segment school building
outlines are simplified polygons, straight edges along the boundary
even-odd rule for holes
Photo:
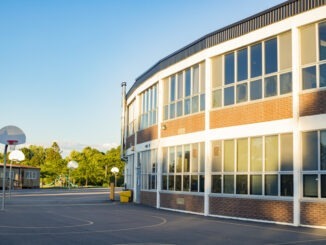
[[[126,92],[126,84],[122,82],[122,114],[121,118],[122,158],[126,161],[125,178],[127,188],[132,189],[134,201],[161,209],[192,213],[215,217],[221,217],[301,226],[326,227],[326,0],[291,0],[206,35],[160,60],[135,80],[130,89]]]

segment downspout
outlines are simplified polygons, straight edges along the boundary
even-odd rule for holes
[[[127,159],[124,153],[125,150],[126,134],[125,135],[126,129],[125,117],[126,111],[126,82],[122,82],[121,85],[122,92],[121,95],[121,146],[120,157],[122,161],[127,162]]]

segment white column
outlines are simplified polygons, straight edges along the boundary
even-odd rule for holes
[[[297,227],[300,223],[300,199],[302,191],[301,172],[300,174],[301,164],[301,141],[299,125],[299,104],[300,82],[300,58],[299,31],[296,26],[292,28],[292,75],[293,92],[292,90],[293,98],[293,224]]]
[[[163,111],[163,94],[167,91],[163,91],[164,87],[163,80],[159,80],[158,91],[158,124],[157,122],[158,128],[158,139],[157,158],[157,194],[156,198],[157,202],[156,208],[160,208],[160,192],[162,188],[161,183],[162,185],[162,171],[163,155],[163,151],[160,143],[161,141],[161,127]]]
[[[136,94],[134,110],[134,114],[136,118],[134,128],[135,134],[133,151],[134,159],[134,193],[133,198],[134,196],[134,202],[138,203],[140,202],[140,198],[139,193],[140,195],[141,182],[140,184],[141,179],[141,175],[140,174],[140,178],[138,174],[139,168],[139,166],[137,152],[137,134],[139,127],[139,119],[138,121],[139,115],[139,96],[137,95]]]
[[[205,92],[205,186],[204,207],[204,214],[205,216],[209,215],[209,195],[211,192],[211,179],[212,181],[211,174],[211,147],[208,135],[209,134],[210,124],[210,119],[211,97],[211,63],[211,59],[207,58],[205,61],[205,87],[206,85]]]

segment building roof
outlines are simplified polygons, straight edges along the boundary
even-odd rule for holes
[[[16,168],[31,169],[36,169],[40,170],[40,168],[38,167],[29,166],[25,165],[12,164],[12,166],[11,164],[12,168]],[[2,168],[4,164],[2,163],[0,163],[0,168]],[[6,164],[7,169],[9,166],[10,168],[10,164]]]
[[[273,7],[237,22],[215,31],[204,36],[160,60],[137,78],[135,82],[129,90],[126,97],[129,97],[135,90],[135,89],[152,76],[158,72],[201,51],[240,36],[277,22],[296,15],[324,5],[326,4],[326,0],[290,0]]]

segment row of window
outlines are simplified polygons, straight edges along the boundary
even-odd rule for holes
[[[326,21],[318,24],[311,24],[306,26],[301,29],[301,54],[302,76],[302,90],[326,87]]]
[[[162,190],[180,191],[204,192],[204,182],[205,162],[205,145],[202,141],[201,143],[188,144],[165,148],[163,148],[162,181]]]
[[[212,181],[211,192],[216,193],[231,194],[254,195],[277,196],[293,196],[293,137],[292,133],[287,133],[283,134],[226,140],[211,141],[212,162],[211,169]],[[163,148],[162,175],[162,190],[200,192],[204,192],[205,174],[205,146],[204,142]],[[302,185],[304,197],[326,198],[326,130],[316,131],[302,132]],[[157,185],[157,154],[156,150],[152,150],[139,153],[139,160],[141,164],[142,176],[142,189],[156,189]]]
[[[38,175],[39,174],[35,171],[31,171],[27,170],[27,171],[25,170],[24,174],[24,178],[27,179],[37,179]]]
[[[275,96],[292,93],[292,33],[288,31],[270,39],[246,46],[228,53],[212,58],[211,76],[212,94],[212,109],[250,101],[254,101]],[[205,63],[202,62],[179,72],[163,80],[163,120],[168,120],[205,110]],[[300,42],[301,86],[302,90],[326,87],[326,22],[309,24],[300,28]],[[139,130],[157,124],[158,85],[154,85],[140,94],[140,117]],[[135,115],[135,100],[128,107],[128,135],[134,135],[137,115]]]
[[[239,194],[283,196],[289,196],[293,195],[293,179],[292,172],[285,172],[293,170],[293,137],[291,133],[286,134],[272,135],[237,139],[212,141],[212,193]]]
[[[141,169],[141,189],[148,189],[146,190],[156,189],[157,187],[157,150],[149,150],[142,152],[138,153],[138,163],[140,163]]]
[[[143,92],[140,96],[142,108],[141,107],[140,124],[140,130],[144,129],[156,124],[157,122],[157,110],[158,86],[156,83],[155,85]]]
[[[291,32],[286,32],[274,38],[260,42],[250,46],[213,58],[212,63],[212,107],[215,108],[232,105],[236,103],[240,103],[290,93],[292,92],[292,74],[290,70],[292,66],[291,51]],[[288,49],[286,53],[282,52],[284,49]]]
[[[189,68],[171,76],[164,81],[164,111],[163,120],[171,119],[205,110],[205,63],[201,63],[193,66]]]

